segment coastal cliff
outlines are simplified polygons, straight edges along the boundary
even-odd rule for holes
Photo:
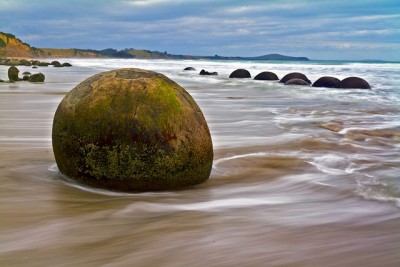
[[[167,53],[167,51],[163,52],[128,48],[122,50],[118,50],[110,48],[102,50],[84,49],[69,48],[65,49],[51,48],[38,48],[32,47],[28,44],[23,42],[12,34],[0,32],[0,58],[20,57],[29,58],[125,58],[148,59],[196,59],[219,60],[277,60],[308,61],[309,59],[305,57],[298,57],[286,56],[278,54],[271,54],[255,57],[242,57],[210,56],[175,55]]]
[[[33,58],[42,57],[46,56],[44,51],[40,49],[33,47],[32,47],[28,44],[23,42],[12,34],[0,32],[0,57],[22,57]]]

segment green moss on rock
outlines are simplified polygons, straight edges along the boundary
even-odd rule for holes
[[[19,80],[18,74],[19,72],[18,68],[14,66],[11,66],[8,70],[8,75],[10,82],[17,81]]]
[[[41,73],[37,73],[37,74],[30,75],[28,78],[29,82],[44,82],[45,78],[45,75]]]
[[[61,172],[83,183],[93,186],[125,191],[147,191],[172,189],[201,183],[209,178],[213,157],[212,142],[207,124],[199,107],[188,93],[176,83],[161,74],[138,69],[121,69],[95,75],[78,85],[62,100],[55,114],[53,126],[53,147],[58,167]]]

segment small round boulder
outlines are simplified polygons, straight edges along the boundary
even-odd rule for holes
[[[188,67],[184,68],[184,71],[195,71],[196,69],[192,67]]]
[[[295,72],[287,74],[279,81],[281,83],[285,83],[290,80],[293,79],[301,79],[305,81],[310,84],[311,84],[311,82],[307,77],[307,76],[301,73]]]
[[[273,72],[265,71],[266,72],[262,72],[255,76],[254,80],[279,80],[278,76],[274,73]]]
[[[319,78],[318,80],[314,82],[312,86],[315,87],[319,87],[334,88],[338,88],[340,83],[340,80],[334,77],[326,76]]]
[[[119,69],[98,74],[86,79],[67,94],[58,107],[54,118],[52,136],[54,154],[60,172],[84,184],[119,191],[153,191],[173,189],[198,184],[207,180],[211,171],[213,156],[212,140],[206,121],[200,109],[189,93],[173,81],[161,74],[139,69]]]
[[[350,88],[357,89],[371,89],[371,88],[368,82],[361,78],[357,77],[349,77],[342,80],[339,85],[339,88],[348,89],[352,89]]]
[[[41,73],[36,73],[38,74],[34,74],[30,76],[29,75],[28,81],[31,82],[44,82],[45,79],[45,75]]]
[[[295,79],[291,79],[286,82],[285,81],[285,85],[294,85],[309,86],[310,84],[304,80],[303,79],[293,78]]]
[[[249,71],[244,69],[238,69],[234,71],[230,74],[229,78],[251,78],[251,75]]]
[[[19,80],[18,76],[19,72],[19,69],[17,67],[13,66],[11,66],[8,70],[8,77],[10,81],[10,82],[17,81]]]

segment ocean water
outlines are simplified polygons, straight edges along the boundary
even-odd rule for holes
[[[46,83],[0,83],[0,266],[374,266],[400,266],[400,64],[315,61],[305,62],[216,61],[196,60],[64,59],[75,66],[70,68],[43,67],[37,70],[20,66],[20,71],[43,72],[46,76]],[[86,78],[103,71],[130,67],[142,68],[163,73],[186,89],[200,106],[209,125],[213,141],[215,154],[211,178],[205,183],[185,190],[134,194],[113,192],[80,186],[59,176],[51,145],[51,130],[54,113],[64,95]],[[312,82],[322,76],[334,76],[340,79],[357,75],[370,83],[372,90],[318,88],[299,86],[285,86],[275,81],[257,81],[250,79],[229,79],[229,74],[237,68],[246,68],[254,76],[263,71],[273,71],[281,78],[289,72],[303,72]],[[219,76],[198,76],[200,69],[219,72]],[[0,79],[6,79],[8,67],[0,65]],[[195,73],[182,71],[187,66],[196,67]]]

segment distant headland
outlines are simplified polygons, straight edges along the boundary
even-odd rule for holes
[[[231,57],[215,55],[211,56],[176,55],[163,52],[128,48],[121,50],[112,49],[112,48],[102,50],[86,49],[77,49],[73,48],[69,49],[45,48],[35,48],[15,37],[13,34],[0,32],[0,57],[12,57],[35,58],[125,58],[148,59],[203,59],[226,60],[277,60],[300,61],[308,61],[308,57],[295,57],[276,54],[271,54],[254,57]]]

